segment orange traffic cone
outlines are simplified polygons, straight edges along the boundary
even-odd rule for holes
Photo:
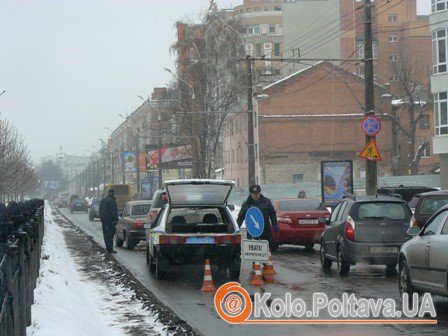
[[[261,267],[259,262],[255,262],[253,268],[255,272],[255,273],[253,276],[251,281],[250,284],[254,286],[262,286],[264,283],[262,277],[261,271]]]
[[[270,251],[269,253],[269,258],[267,263],[264,267],[263,272],[263,276],[268,275],[273,275],[277,274],[277,273],[274,268],[272,260],[272,255]]]
[[[210,266],[209,259],[206,259],[205,265],[204,278],[203,287],[202,285],[201,291],[206,292],[212,292],[216,291],[216,288],[213,283],[212,275]]]

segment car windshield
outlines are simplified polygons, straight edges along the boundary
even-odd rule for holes
[[[354,207],[351,213],[351,217],[355,220],[388,220],[405,220],[410,219],[410,211],[406,203],[392,202],[368,202],[364,203],[360,203]]]
[[[132,216],[145,216],[149,213],[151,206],[150,202],[146,204],[136,204],[132,206],[131,215]]]
[[[315,200],[301,199],[296,199],[292,200],[283,200],[278,202],[278,207],[280,211],[313,211],[311,210],[327,211],[326,207],[320,202]]]
[[[445,197],[428,197],[423,199],[422,204],[419,211],[421,214],[430,215],[434,214],[435,212],[445,205],[448,204],[448,196],[443,196]]]

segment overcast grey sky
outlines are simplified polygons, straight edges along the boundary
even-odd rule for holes
[[[61,145],[68,154],[87,154],[92,145],[99,146],[98,138],[108,139],[109,133],[104,127],[115,128],[122,120],[117,114],[130,113],[142,103],[136,95],[148,96],[154,87],[163,86],[172,79],[163,67],[173,68],[175,59],[169,53],[169,48],[175,38],[174,24],[177,20],[185,18],[198,18],[200,13],[208,8],[210,0],[4,0],[0,0],[0,91],[7,90],[0,98],[0,112],[2,117],[6,116],[24,136],[32,157],[37,162],[41,156],[55,154]],[[428,14],[430,10],[430,0],[418,0],[419,14]],[[216,0],[219,8],[241,4],[242,0]]]

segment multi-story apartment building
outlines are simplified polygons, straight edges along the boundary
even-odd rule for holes
[[[75,192],[76,188],[75,180],[76,176],[82,172],[87,166],[90,160],[91,159],[87,156],[73,155],[69,155],[65,153],[61,151],[55,154],[54,161],[56,165],[60,167],[63,173],[64,177],[68,183],[67,188],[69,192]]]
[[[433,150],[435,154],[440,154],[440,163],[441,185],[443,189],[448,189],[448,96],[448,64],[447,60],[448,48],[448,0],[432,0],[432,12],[430,16],[430,21],[432,34],[433,52],[433,74],[431,77],[431,89],[434,96],[435,132],[435,136],[433,139]]]

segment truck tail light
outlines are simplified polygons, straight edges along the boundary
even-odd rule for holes
[[[241,242],[241,235],[225,235],[221,236],[218,236],[215,238],[218,245],[227,244],[240,244]]]
[[[348,216],[346,221],[345,224],[345,229],[346,239],[354,242],[355,240],[355,223],[353,219],[349,216]]]

